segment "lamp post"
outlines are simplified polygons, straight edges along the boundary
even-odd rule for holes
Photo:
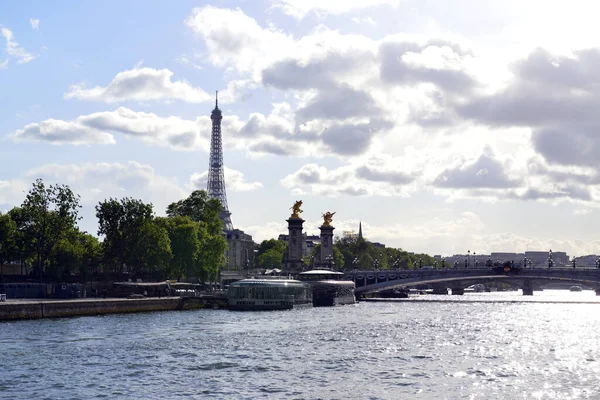
[[[246,259],[245,264],[246,276],[249,277],[249,261],[250,260]]]
[[[595,263],[597,268],[600,269],[600,258],[598,258]]]
[[[467,255],[467,262],[465,267],[468,268],[470,265],[470,258],[471,254],[470,250],[468,250]]]
[[[524,257],[523,262],[523,267],[526,268],[527,266],[527,259],[528,258]]]
[[[458,266],[458,262],[456,259],[454,262],[454,268],[456,269]]]
[[[400,265],[400,259],[397,258],[394,262],[393,264],[396,270],[399,270],[400,268],[399,269]]]
[[[418,261],[419,269],[423,268],[422,267],[422,260],[420,257]]]
[[[548,268],[552,268],[553,265],[552,250],[549,250],[548,263]]]
[[[357,269],[357,267],[359,263],[359,259],[356,257],[355,257],[352,262],[352,265],[355,272]]]
[[[379,260],[376,258],[373,262],[373,264],[375,268],[375,270],[378,270],[379,268]]]
[[[572,268],[575,269],[576,269],[576,261],[575,256],[572,261]]]
[[[493,260],[491,259],[491,255],[487,258],[486,265],[488,268],[492,268],[493,266]]]

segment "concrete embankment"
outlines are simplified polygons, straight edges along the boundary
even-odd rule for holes
[[[226,308],[226,299],[215,297],[191,298],[169,297],[164,298],[116,299],[85,299],[63,300],[16,300],[0,303],[0,321],[81,316],[158,311],[181,310],[209,308]]]

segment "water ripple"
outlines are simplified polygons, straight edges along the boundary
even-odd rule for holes
[[[481,302],[482,295],[465,296],[458,301],[444,301],[443,296],[431,296],[432,301],[409,301],[394,303],[363,303],[349,307],[308,309],[285,312],[236,313],[218,310],[155,313],[0,323],[0,358],[2,365],[0,388],[2,399],[57,398],[93,398],[270,399],[394,399],[403,398],[486,399],[490,398],[591,399],[600,391],[600,335],[600,304],[548,301],[513,301]],[[502,294],[493,294],[488,299],[498,298]]]

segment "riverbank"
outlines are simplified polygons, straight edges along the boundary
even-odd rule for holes
[[[184,310],[210,308],[226,308],[228,302],[221,296],[205,296],[201,297],[189,297],[143,298],[130,299],[120,298],[98,299],[99,298],[88,299],[55,300],[39,299],[13,300],[0,303],[0,321],[5,321],[29,319],[54,318],[110,314]]]

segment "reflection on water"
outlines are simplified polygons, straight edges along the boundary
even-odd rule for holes
[[[362,303],[352,306],[271,312],[246,313],[217,310],[154,313],[0,323],[0,391],[3,399],[58,398],[117,398],[132,399],[178,398],[385,399],[494,399],[593,399],[600,391],[600,306],[594,292],[543,291],[527,298],[518,292],[467,294],[463,296],[423,296],[421,300],[390,303]],[[591,304],[576,303],[583,300]]]

